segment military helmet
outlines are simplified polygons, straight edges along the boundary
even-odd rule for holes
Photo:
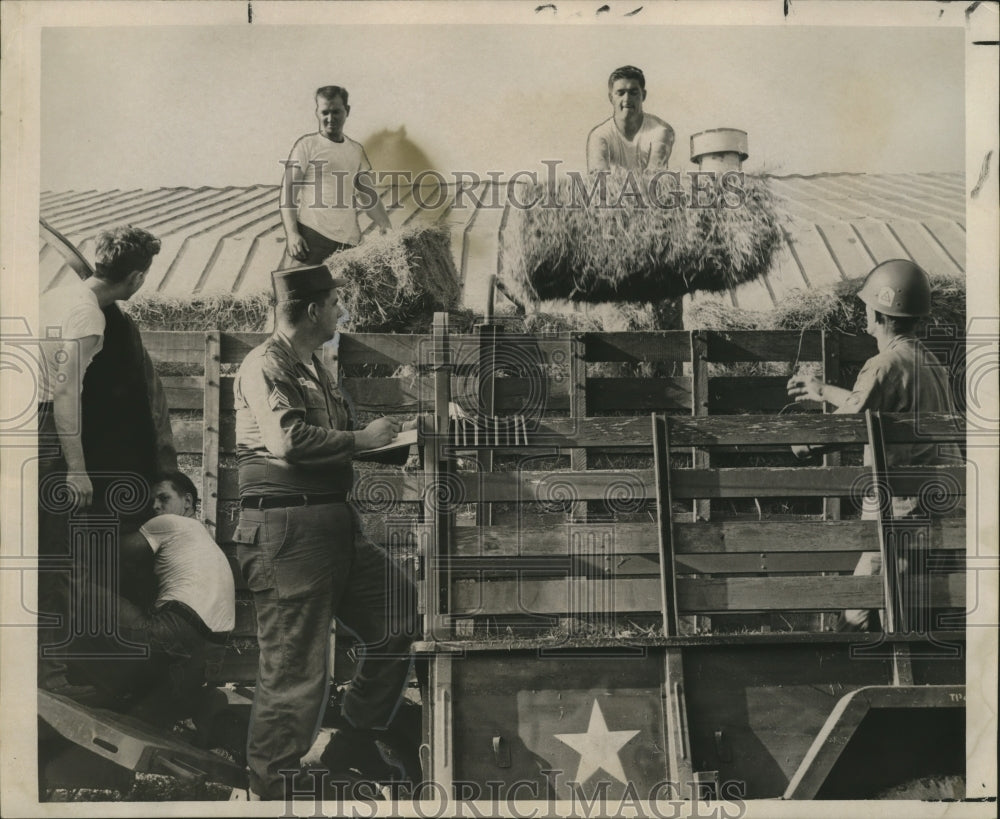
[[[910,260],[894,259],[879,264],[869,273],[857,295],[860,300],[873,309],[885,315],[899,317],[917,317],[929,315],[931,308],[931,294],[929,278],[921,268]]]

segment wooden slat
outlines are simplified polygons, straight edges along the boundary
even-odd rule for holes
[[[673,499],[741,497],[823,497],[850,494],[869,474],[863,467],[814,468],[788,467],[756,467],[752,468],[729,468],[698,470],[673,469],[671,475]]]
[[[747,578],[701,578],[684,581],[679,592],[682,610],[690,611],[820,611],[847,608],[869,609],[881,607],[882,595],[881,583],[878,577],[847,576],[843,577]]]
[[[202,410],[204,402],[204,379],[200,376],[162,376],[161,381],[166,393],[168,406],[172,409]],[[204,359],[204,347],[200,356]],[[232,391],[230,385],[230,404]],[[201,342],[204,346],[204,336]]]
[[[732,575],[757,573],[772,575],[780,574],[841,573],[851,573],[857,565],[860,554],[856,551],[828,551],[812,552],[803,550],[798,552],[782,551],[753,553],[741,552],[722,554],[679,554],[675,555],[676,571],[680,574],[707,574],[712,575],[727,574]]]
[[[453,584],[452,613],[460,615],[574,614],[579,616],[609,612],[622,614],[660,611],[661,591],[659,578],[641,578],[622,580],[595,580],[569,578],[557,580],[535,580],[457,581]],[[881,579],[873,576],[829,576],[823,577],[677,578],[678,609],[682,613],[745,611],[823,611],[847,608],[879,608],[882,600]],[[954,601],[958,583],[939,584],[933,597],[937,604]],[[601,609],[570,608],[570,601],[600,601]]]
[[[862,497],[872,483],[870,472],[866,467],[778,467],[732,468],[705,470],[674,470],[672,474],[674,499],[703,497],[818,497],[847,496]],[[965,492],[965,467],[933,466],[918,469],[914,467],[890,475],[888,481],[891,491],[897,496],[917,496],[929,486],[960,487],[957,491]]]
[[[923,443],[964,443],[966,434],[966,420],[964,416],[944,413],[922,413],[918,416],[894,414],[886,414],[882,415],[884,437],[887,444],[916,442]]]
[[[792,362],[796,356],[802,361],[822,361],[820,331],[807,331],[802,335],[800,348],[800,331],[708,331],[708,359],[713,362],[761,361]],[[878,351],[874,340],[868,337],[843,335],[841,342],[842,360],[846,362],[858,362],[866,360]]]
[[[859,415],[823,415],[816,413],[787,415],[779,417],[751,415],[705,417],[697,420],[680,416],[671,418],[671,434],[678,447],[690,446],[740,448],[755,452],[764,447],[781,448],[797,443],[830,444],[862,444],[866,442],[863,417]],[[628,447],[646,449],[651,446],[648,417],[611,416],[576,419],[545,418],[529,431],[528,447],[569,449],[577,447],[612,449]],[[887,443],[931,442],[938,443],[965,441],[965,420],[960,416],[937,413],[921,415],[919,419],[906,415],[883,416]],[[202,409],[201,378],[169,376],[163,379],[168,391],[184,406],[170,405],[175,409]],[[174,420],[174,431],[186,451],[200,451],[199,426],[186,420]],[[222,404],[232,412],[232,377],[223,377]],[[223,424],[222,451],[231,451],[233,446]],[[351,393],[356,405],[361,402]],[[377,383],[382,379],[368,379]]]
[[[682,611],[824,611],[846,608],[875,609],[882,607],[882,586],[880,576],[849,576],[680,579],[678,592]],[[931,579],[931,606],[964,606],[964,575],[956,574]]]
[[[430,342],[430,336],[426,334],[417,335],[399,334],[352,334],[341,334],[339,353],[342,365],[347,366],[361,363],[396,366],[418,364],[421,348]]]
[[[793,443],[829,443],[862,444],[866,439],[863,417],[858,415],[826,416],[817,413],[791,415],[779,417],[747,415],[693,419],[681,417],[671,418],[673,440],[683,447],[693,445],[717,447],[726,451],[745,451],[759,453],[767,448],[780,453]],[[613,416],[576,419],[546,418],[529,431],[527,447],[549,449],[569,449],[580,447],[602,450],[631,449],[637,452],[648,451],[652,443],[647,416]],[[916,440],[935,442],[962,441],[966,435],[964,418],[942,414],[927,414],[916,420],[910,416],[883,416],[887,440],[892,443],[904,443]],[[175,418],[172,422],[178,451],[197,453],[201,452],[201,422]],[[224,379],[223,395],[228,389],[230,409],[223,412],[220,446],[222,452],[232,452],[235,444],[232,416],[231,379]],[[177,390],[176,394],[191,397],[185,403],[193,404],[195,392],[200,396],[200,377],[167,377],[168,388]],[[174,379],[182,386],[183,392],[172,384]]]
[[[849,553],[856,564],[858,552],[873,551],[877,543],[876,522],[869,520],[825,521],[721,521],[675,524],[676,559],[681,572],[684,566],[703,566],[705,572],[736,573],[761,570],[762,560],[768,571],[837,571]],[[649,523],[616,522],[559,524],[544,527],[515,525],[482,528],[471,526],[455,527],[453,536],[454,554],[461,558],[488,557],[534,558],[560,557],[572,554],[589,554],[609,565],[636,557],[650,558],[659,552],[655,527]],[[947,518],[927,521],[928,548],[962,552],[966,547],[966,527],[963,519]],[[238,521],[223,514],[217,525],[216,538],[221,545],[230,543]],[[413,528],[414,542],[419,542],[420,524]]]
[[[464,615],[559,614],[588,615],[613,611],[619,613],[650,612],[660,613],[661,592],[659,578],[607,581],[569,578],[562,580],[501,580],[484,582],[458,581],[453,584],[452,613]],[[601,606],[590,609],[579,607],[574,610],[570,608],[570,601],[601,600]]]
[[[171,418],[171,425],[175,449],[178,454],[192,454],[201,455],[203,446],[203,426],[201,420]]]
[[[672,472],[672,490],[675,501],[701,498],[752,497],[812,497],[847,496],[861,492],[870,482],[869,470],[861,467],[756,467],[699,470],[679,469]],[[457,473],[467,502],[541,502],[550,505],[587,500],[603,500],[623,486],[636,501],[652,499],[655,493],[652,469],[633,470],[589,470],[585,473],[557,472],[532,472],[483,474]],[[930,467],[924,472],[893,478],[892,485],[898,494],[918,495],[928,478],[964,485],[964,467]],[[388,472],[377,474],[400,502],[422,502],[425,477]],[[220,472],[220,499],[236,498],[237,484],[235,470],[223,468]]]
[[[142,331],[143,344],[153,361],[157,363],[166,362],[174,363],[203,364],[205,348],[205,332],[150,331]]]
[[[567,345],[572,338],[571,334],[561,332],[550,334],[529,334],[503,333],[497,337],[496,360],[499,368],[531,373],[535,368],[556,366],[563,367],[567,365],[566,353]],[[460,369],[467,364],[477,365],[478,336],[457,334],[449,337],[449,344],[453,346],[456,366]]]
[[[342,334],[340,346],[341,365],[347,367],[362,364],[374,364],[395,366],[408,365],[422,367],[422,349],[431,342],[431,336],[418,334]],[[518,369],[528,369],[548,366],[564,360],[566,334],[541,335],[505,334],[498,337],[497,358],[500,365]],[[451,334],[448,343],[453,350],[456,369],[475,367],[478,360],[479,339],[475,334]]]
[[[557,555],[535,556],[514,555],[462,557],[452,557],[446,563],[454,578],[467,578],[488,579],[492,577],[554,577],[585,576],[590,577],[659,576],[659,562],[658,557],[651,555],[616,555],[612,558],[600,552],[579,554],[564,553]],[[731,556],[694,556],[694,564],[710,563],[721,567]],[[756,556],[742,556],[747,559],[740,564],[751,567],[738,570],[745,573],[760,571],[754,562]],[[443,562],[438,568],[444,568]]]
[[[588,410],[596,414],[629,410],[639,412],[679,410],[691,410],[690,379],[686,377],[648,378],[606,378],[594,377],[588,379]]]
[[[743,447],[756,452],[758,447],[783,447],[798,443],[829,443],[862,444],[867,440],[863,416],[857,415],[826,416],[817,413],[788,415],[780,417],[753,415],[693,418],[671,416],[671,438],[678,447],[696,446],[711,447]],[[597,447],[650,447],[652,443],[648,419],[644,417],[592,417],[576,420],[545,418],[529,433],[528,446],[546,448]],[[891,443],[960,441],[964,438],[965,422],[961,417],[944,414],[925,414],[916,419],[912,416],[884,416],[887,438]]]
[[[222,364],[239,364],[250,350],[262,343],[269,335],[265,333],[222,333],[220,339],[220,356]]]
[[[776,414],[791,402],[787,394],[787,376],[723,376],[710,378],[707,385],[710,412],[714,414],[739,412],[768,413]]]
[[[724,521],[675,523],[675,548],[678,557],[713,554],[734,555],[745,554],[766,555],[768,560],[780,554],[873,551],[877,543],[876,522],[872,520],[812,521]],[[499,555],[542,556],[569,554],[571,541],[576,544],[573,548],[607,556],[612,562],[619,556],[635,554],[654,555],[659,551],[656,529],[651,523],[614,522],[610,523],[568,524],[541,527],[521,526],[496,526],[489,529],[457,527],[454,534],[455,554],[463,557]],[[964,551],[966,544],[966,528],[964,519],[946,518],[926,521],[929,548]]]
[[[651,450],[652,440],[648,416],[628,417],[619,416],[570,419],[547,418],[540,421],[535,429],[529,429],[526,446],[548,449],[599,448],[604,449],[627,448],[640,449],[648,454]]]
[[[482,582],[464,580],[455,582],[452,600],[452,614],[464,616],[489,615],[620,614],[659,612],[660,586],[658,578],[640,578],[621,580],[593,580],[569,578],[558,580],[501,580]],[[846,608],[877,609],[882,605],[881,577],[850,576],[793,577],[678,578],[678,607],[681,613],[789,611],[834,611]],[[931,579],[931,605],[943,607],[965,606],[964,574],[954,574]],[[598,601],[602,608],[571,607],[570,601]]]
[[[677,550],[679,554],[724,552],[728,554],[747,553],[873,551],[877,548],[877,523],[873,520],[846,520],[842,521],[729,521],[705,523],[685,523],[676,525]],[[929,537],[929,548],[964,551],[966,543],[966,528],[964,520],[956,518],[931,519],[925,523]]]
[[[587,362],[667,362],[688,360],[689,350],[689,333],[684,331],[586,333],[582,335]]]
[[[670,418],[671,428],[671,439],[675,446],[753,445],[789,445],[799,443],[867,443],[867,435],[863,415],[826,415],[816,414],[791,414],[777,417],[765,415],[746,415],[693,419],[680,416]],[[887,443],[960,441],[964,439],[965,423],[961,417],[947,414],[922,414],[919,418],[909,415],[884,415]]]
[[[524,526],[493,527],[488,529],[473,527],[457,527],[454,531],[455,554],[461,556],[492,555],[512,555],[535,556],[564,555],[573,552],[587,551],[614,556],[628,553],[659,554],[655,527],[648,523],[616,523],[610,524],[576,523],[535,528]]]
[[[802,414],[784,416],[742,415],[731,417],[711,417],[697,420],[672,418],[672,438],[678,446],[819,444],[826,443],[865,443],[861,416],[829,416]],[[598,414],[605,412],[677,409],[690,409],[689,379],[591,379],[589,385],[588,409]],[[345,387],[360,411],[393,411],[400,413],[429,410],[433,401],[428,379],[345,378]],[[943,414],[929,414],[918,417],[886,416],[886,443],[964,441],[965,427],[962,417]],[[174,409],[202,409],[203,378],[199,376],[163,376],[169,406]],[[523,410],[527,401],[538,394],[538,383],[530,379],[502,378],[496,381],[496,406],[499,413]],[[553,420],[551,429],[560,440],[544,438],[546,424],[540,427],[541,435],[531,435],[529,443],[535,446],[589,446],[565,436],[569,427]],[[569,409],[568,380],[551,380],[544,406],[549,410]],[[742,397],[754,390],[755,379],[713,379],[713,383],[731,381],[731,393],[743,406],[748,402]],[[233,410],[233,376],[221,377],[220,410]],[[648,436],[631,432],[630,445],[646,445]],[[776,384],[773,404],[783,400]],[[620,420],[623,430],[628,431],[628,424]],[[584,434],[600,434],[597,428]]]

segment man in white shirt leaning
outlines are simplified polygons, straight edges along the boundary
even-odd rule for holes
[[[649,170],[663,170],[667,168],[675,137],[673,128],[665,121],[642,110],[646,98],[645,77],[641,70],[633,66],[623,66],[613,71],[608,80],[608,95],[612,108],[612,116],[591,130],[587,140],[587,166],[589,172],[604,171],[620,168],[634,172]]]
[[[207,663],[220,660],[229,634],[235,626],[235,583],[228,559],[196,516],[197,491],[190,479],[181,472],[159,474],[153,488],[155,514],[135,532],[120,537],[123,559],[141,559],[153,552],[158,589],[154,606],[145,610],[103,588],[88,586],[84,599],[117,613],[115,635],[117,639],[149,647],[146,659],[96,659],[85,664],[84,672],[90,681],[115,699],[115,708],[165,728],[197,706],[194,699],[204,686]]]

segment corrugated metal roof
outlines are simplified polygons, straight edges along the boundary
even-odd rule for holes
[[[766,277],[725,294],[697,294],[696,299],[720,299],[747,309],[768,309],[790,290],[824,286],[841,279],[864,275],[876,262],[895,257],[911,258],[930,272],[965,275],[965,181],[961,173],[829,174],[809,176],[770,176],[771,187],[777,197],[785,242]],[[277,186],[260,185],[244,188],[163,188],[154,190],[45,192],[41,196],[41,215],[92,260],[95,235],[103,229],[127,222],[145,227],[161,238],[163,247],[142,292],[179,296],[225,292],[251,292],[269,287],[269,272],[281,265],[285,242],[277,210]],[[462,207],[442,213],[417,208],[411,191],[400,192],[400,207],[389,212],[394,227],[420,220],[443,220],[452,226],[452,250],[463,281],[466,305],[479,310],[485,308],[487,281],[495,271],[503,209],[474,203],[492,201],[486,182],[468,196]],[[58,284],[71,271],[51,248],[40,249],[40,283],[43,290]]]

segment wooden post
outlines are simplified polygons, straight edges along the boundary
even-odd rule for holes
[[[839,333],[826,330],[821,330],[821,343],[823,362],[823,369],[822,376],[825,383],[840,386],[841,379],[840,360],[840,337]],[[824,520],[841,520],[841,498],[824,498]],[[825,454],[824,459],[824,466],[841,466],[841,456],[839,451]],[[828,414],[831,410],[829,403],[824,402],[824,412]]]
[[[568,348],[570,403],[570,418],[578,420],[588,417],[587,396],[586,356],[585,343],[580,335],[573,333],[568,342]],[[587,469],[587,453],[585,448],[575,448],[570,451],[570,463],[572,471],[583,471]],[[575,522],[586,522],[588,514],[588,505],[586,501],[578,501],[571,505],[571,519]]]
[[[704,331],[692,331],[690,336],[692,416],[705,416],[709,415],[708,364],[708,350],[707,337]],[[710,501],[706,499],[698,499],[693,502],[693,511],[695,520],[701,519],[708,520],[710,516]],[[692,449],[692,467],[697,468],[707,468],[709,464],[709,453],[701,449]]]
[[[448,344],[448,313],[434,313],[430,363],[434,374],[434,412],[432,433],[425,436],[425,495],[424,499],[425,519],[432,528],[424,568],[424,635],[426,640],[447,639],[450,635],[450,620],[446,612],[451,581],[447,561],[450,550],[451,511],[448,507],[446,500],[452,478],[457,478],[453,468],[454,461],[445,452],[449,428],[449,409],[451,394],[451,365]]]
[[[699,417],[709,415],[708,338],[705,331],[692,331],[690,335],[691,385],[692,415]],[[695,499],[693,503],[693,518],[695,522],[699,520],[709,520],[711,515],[711,503],[709,499]],[[693,448],[692,453],[692,468],[707,468],[710,462],[709,453],[703,449]],[[696,634],[711,630],[711,615],[693,615],[693,624]]]
[[[883,621],[883,631],[890,634],[895,633],[898,625],[899,602],[898,598],[899,584],[895,550],[891,548],[892,540],[889,535],[892,517],[891,506],[891,491],[888,485],[888,476],[881,419],[877,413],[867,410],[865,414],[868,436],[868,442],[872,457],[871,471],[878,507],[878,533],[879,549],[882,562],[882,581],[884,598]]]
[[[654,468],[655,474],[661,589],[661,605],[663,634],[668,637],[676,636],[678,632],[678,606],[673,540],[672,500],[670,486],[670,455],[668,421],[664,415],[653,413],[651,417],[654,449]]]
[[[496,350],[498,325],[484,323],[476,326],[476,333],[479,339],[478,378],[477,390],[478,394],[478,416],[493,417],[495,413]],[[477,450],[476,458],[480,471],[487,474],[493,472],[494,454],[493,449]],[[477,506],[477,517],[476,522],[478,526],[492,526],[492,504],[480,502]],[[482,419],[476,417],[476,424]]]
[[[203,420],[202,485],[202,520],[214,539],[216,534],[218,509],[219,452],[221,365],[220,346],[220,334],[214,330],[205,334]]]
[[[822,378],[825,383],[840,386],[841,380],[840,334],[823,329],[821,333],[822,365]],[[841,498],[824,498],[824,520],[840,520],[842,515]],[[833,630],[836,626],[838,613],[819,613],[819,631]],[[836,451],[827,453],[823,457],[823,466],[841,466],[841,453]],[[830,413],[832,409],[829,403],[824,402],[824,413]]]

